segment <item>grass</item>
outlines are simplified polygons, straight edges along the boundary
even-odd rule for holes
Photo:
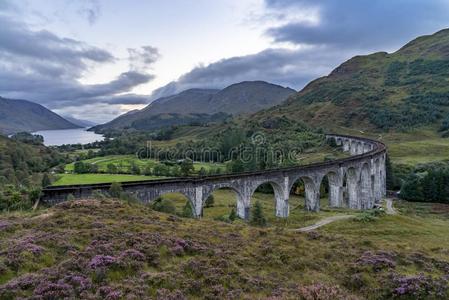
[[[111,156],[97,157],[90,159],[83,160],[83,162],[98,165],[99,169],[99,172],[107,172],[107,168],[108,164],[113,164],[120,170],[124,172],[128,172],[132,164],[139,166],[143,170],[147,166],[153,168],[159,161],[152,159],[140,159],[133,155],[109,155]],[[197,173],[202,167],[207,170],[220,168],[224,170],[226,165],[217,163],[212,163],[194,162],[194,169]],[[74,168],[74,163],[70,163],[65,166],[65,171],[69,172],[73,172]]]
[[[156,179],[161,179],[165,177],[134,175],[110,174],[60,174],[58,179],[53,183],[53,186],[70,185],[87,184],[106,183],[117,182],[138,181],[142,181]]]
[[[364,223],[348,220],[336,222],[309,233],[294,232],[272,223],[266,228],[251,227],[240,221],[230,224],[212,220],[214,211],[205,212],[203,220],[185,219],[153,211],[145,206],[109,200],[84,200],[64,203],[52,208],[29,212],[0,213],[0,298],[8,299],[28,297],[43,298],[112,298],[113,294],[125,298],[156,298],[223,299],[227,298],[250,299],[274,298],[287,299],[448,299],[448,286],[439,283],[449,268],[449,206],[402,202],[395,204],[401,214],[381,217],[372,222]],[[227,204],[234,201],[227,190],[216,193],[217,215],[228,211]],[[404,297],[394,293],[401,283],[419,274],[432,280],[416,279],[413,283],[418,289],[406,288]],[[270,197],[256,193],[256,197],[268,208]],[[321,217],[329,213],[325,211],[311,215]],[[112,263],[99,264],[105,256]]]

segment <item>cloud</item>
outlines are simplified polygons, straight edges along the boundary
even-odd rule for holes
[[[154,47],[150,46],[143,46],[138,49],[132,48],[128,48],[129,58],[130,70],[145,71],[149,69],[161,56],[158,49]]]
[[[98,19],[101,12],[101,8],[100,3],[98,0],[85,0],[80,2],[81,7],[78,10],[78,14],[86,19],[90,25],[93,25],[97,20]]]
[[[159,57],[159,52],[155,47],[145,46],[133,52],[131,69],[119,75],[112,81],[100,84],[82,84],[79,80],[87,72],[97,65],[112,63],[118,60],[114,55],[107,50],[92,46],[78,40],[60,37],[53,33],[45,30],[35,31],[29,28],[27,24],[13,19],[5,14],[0,14],[0,95],[4,97],[24,99],[37,102],[46,106],[51,109],[61,109],[89,107],[93,105],[111,105],[115,106],[136,104],[140,105],[147,102],[148,96],[131,93],[134,87],[150,82],[154,79],[156,75],[146,72]]]
[[[329,72],[342,58],[342,56],[336,55],[334,49],[325,46],[316,48],[304,49],[267,49],[261,52],[255,54],[224,59],[206,66],[199,66],[182,76],[176,81],[171,82],[165,86],[154,91],[150,99],[154,99],[174,94],[190,88],[223,88],[237,82],[252,80],[261,80],[286,86],[297,89],[303,87],[306,83],[315,78]]]
[[[115,59],[113,55],[107,51],[96,47],[90,46],[82,42],[73,39],[65,38],[61,38],[50,32],[45,30],[37,31],[30,30],[26,24],[13,20],[9,17],[0,15],[0,51],[1,65],[5,68],[9,67],[14,69],[18,67],[23,71],[29,73],[36,73],[46,77],[59,77],[78,78],[88,67],[88,63],[102,63],[113,62]]]
[[[424,1],[420,0],[381,0],[371,1],[349,0],[265,0],[268,11],[279,10],[286,11],[296,9],[314,9],[318,14],[318,21],[314,24],[299,22],[291,22],[267,29],[267,34],[277,42],[288,42],[296,44],[319,45],[332,45],[340,49],[383,50],[396,48],[414,37],[441,29],[449,24],[449,3],[445,0]]]

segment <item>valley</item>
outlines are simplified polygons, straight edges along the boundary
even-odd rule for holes
[[[252,77],[256,74],[276,74],[287,83],[304,78],[290,78],[290,74],[312,55],[308,44],[284,49],[266,49],[264,63],[253,56],[225,59],[206,66],[200,64],[188,73],[146,95],[135,94],[134,85],[163,82],[153,72],[153,65],[161,56],[158,49],[151,46],[129,49],[129,69],[110,82],[85,84],[81,79],[64,86],[75,74],[88,73],[87,64],[103,61],[114,64],[125,59],[108,55],[100,49],[70,40],[75,47],[68,62],[49,64],[44,74],[59,74],[55,67],[74,68],[73,73],[62,75],[57,98],[46,99],[50,94],[30,92],[42,103],[51,105],[58,114],[37,103],[0,97],[0,299],[293,299],[316,300],[345,299],[449,299],[449,88],[449,28],[432,34],[418,37],[391,53],[383,52],[355,56],[342,63],[327,75],[313,80],[299,91]],[[294,51],[300,51],[300,65],[284,65],[279,75],[274,64],[264,67],[269,55],[281,55],[283,60],[295,59]],[[262,66],[252,73],[243,73],[250,66],[240,63],[247,59]],[[224,70],[216,71],[222,66],[242,74],[230,80]],[[321,62],[331,63],[322,58],[314,61],[318,69]],[[188,81],[207,76],[195,85]],[[51,34],[42,30],[40,39]],[[18,91],[6,95],[22,95]]]

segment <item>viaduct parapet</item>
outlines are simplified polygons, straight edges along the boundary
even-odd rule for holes
[[[276,204],[276,216],[286,218],[289,214],[289,198],[293,185],[299,180],[303,180],[305,191],[305,209],[309,211],[320,211],[320,187],[324,177],[327,176],[329,201],[331,207],[345,207],[358,210],[372,209],[386,194],[386,176],[385,172],[386,148],[383,143],[365,138],[332,134],[327,134],[326,138],[335,140],[336,144],[342,147],[343,151],[350,153],[351,157],[326,162],[300,166],[251,172],[213,176],[180,178],[122,183],[122,188],[143,203],[150,203],[157,198],[168,193],[181,193],[189,199],[196,217],[201,217],[206,200],[215,190],[225,188],[234,190],[237,196],[237,213],[241,218],[248,219],[251,205],[251,198],[257,188],[263,184],[270,184],[274,191],[274,200]],[[78,199],[91,197],[93,192],[97,190],[107,192],[112,184],[93,184],[91,185],[57,186],[44,189],[42,201],[47,204],[52,205],[67,200],[68,195],[72,195]]]

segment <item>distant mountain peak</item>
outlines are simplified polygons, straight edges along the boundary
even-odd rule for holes
[[[113,129],[132,128],[135,123],[143,124],[142,120],[146,120],[146,123],[156,127],[155,122],[147,121],[152,118],[157,120],[163,114],[169,114],[173,116],[171,124],[175,125],[190,119],[194,122],[203,120],[193,120],[194,117],[200,118],[209,119],[206,115],[217,115],[221,113],[229,115],[233,115],[253,113],[259,110],[274,106],[284,101],[292,94],[296,92],[295,90],[262,81],[244,81],[229,86],[221,90],[197,88],[185,90],[175,95],[165,97],[157,99],[140,111],[129,115],[123,115],[106,124],[97,126],[93,129],[99,131]],[[167,127],[167,123],[164,119],[163,125]]]
[[[66,129],[79,128],[79,127],[41,105],[36,103],[25,100],[7,99],[9,98],[0,97],[0,132],[7,134],[15,133],[22,131],[31,132],[43,130]]]

